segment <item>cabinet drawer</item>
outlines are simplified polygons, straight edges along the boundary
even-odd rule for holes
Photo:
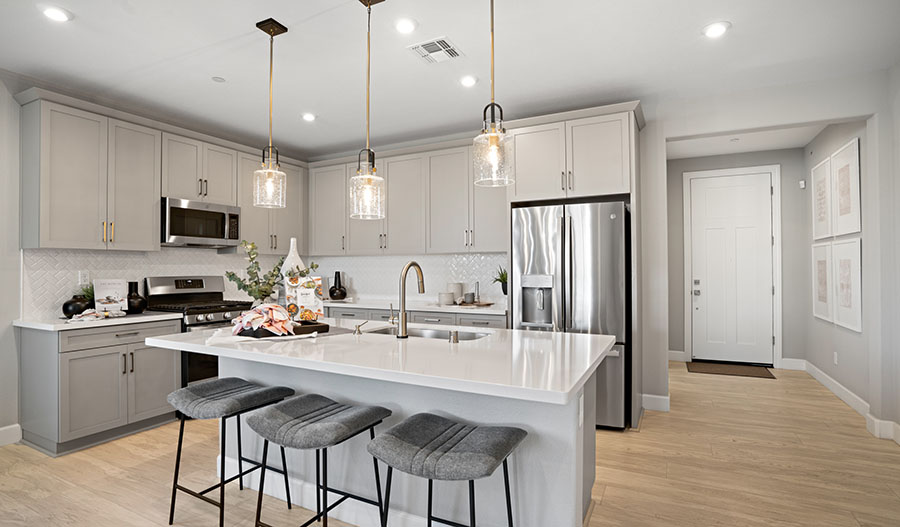
[[[391,310],[369,310],[367,316],[368,320],[381,321],[389,321],[391,317]],[[395,311],[395,317],[397,316]]]
[[[367,311],[362,309],[350,309],[330,307],[329,310],[329,316],[333,318],[367,319]]]
[[[429,324],[456,325],[456,314],[440,313],[418,312],[412,312],[410,321],[416,323]]]
[[[459,315],[457,324],[461,326],[483,327],[498,328],[506,328],[507,324],[506,317],[501,315]]]
[[[68,330],[59,332],[59,352],[65,352],[124,344],[141,343],[149,337],[179,333],[181,332],[181,320],[168,321],[136,324],[128,324],[79,330]]]

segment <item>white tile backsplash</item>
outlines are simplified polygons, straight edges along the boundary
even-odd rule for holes
[[[158,252],[100,251],[82,250],[30,249],[23,250],[23,317],[28,318],[52,318],[61,314],[61,306],[78,288],[78,271],[88,271],[91,278],[122,278],[132,281],[139,281],[148,276],[191,275],[222,275],[227,271],[243,271],[246,266],[245,254],[239,250],[237,254],[218,254],[215,250],[184,248],[163,248]],[[482,299],[497,301],[503,298],[499,284],[490,283],[499,266],[507,267],[506,253],[425,255],[411,256],[353,256],[304,258],[304,262],[314,261],[320,265],[318,274],[331,281],[336,270],[342,271],[349,297],[397,297],[399,272],[409,260],[414,259],[423,267],[427,298],[436,300],[437,293],[445,291],[447,282],[464,282],[466,291],[473,291],[475,282],[480,281]],[[226,279],[226,298],[243,299],[247,296]],[[260,256],[263,271],[270,269],[279,259],[275,256]],[[414,278],[410,278],[410,291],[415,291]]]

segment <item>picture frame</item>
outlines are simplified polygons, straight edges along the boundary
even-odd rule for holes
[[[862,298],[861,281],[861,239],[857,237],[832,242],[832,254],[834,291],[833,296],[834,301],[833,316],[835,324],[856,332],[862,332],[862,309],[861,302]]]
[[[810,176],[811,182],[813,239],[816,240],[826,238],[832,235],[833,220],[832,215],[832,191],[831,168],[831,157],[827,157],[813,168]]]
[[[814,317],[833,323],[834,302],[833,302],[835,291],[833,279],[832,246],[831,242],[812,244],[812,291],[813,313]]]
[[[857,137],[848,142],[834,153],[830,158],[832,199],[831,212],[833,223],[831,231],[833,236],[838,236],[861,232],[860,187],[860,171],[859,138]]]

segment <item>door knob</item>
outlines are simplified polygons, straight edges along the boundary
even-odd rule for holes
[[[701,291],[698,289],[694,289],[693,291],[693,295],[696,296],[701,296]]]

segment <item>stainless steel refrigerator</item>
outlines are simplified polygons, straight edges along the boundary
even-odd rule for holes
[[[517,329],[615,335],[616,344],[611,355],[605,359],[598,370],[597,426],[623,428],[629,426],[631,417],[630,288],[630,248],[628,208],[624,201],[610,202],[579,202],[529,206],[514,204],[511,213],[511,248],[510,301],[512,327]]]

